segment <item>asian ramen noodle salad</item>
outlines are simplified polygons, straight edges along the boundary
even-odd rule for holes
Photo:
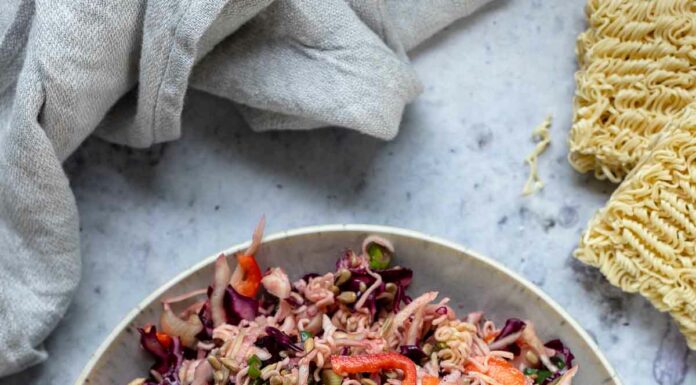
[[[155,359],[147,377],[133,380],[131,385],[442,385],[570,385],[578,367],[570,350],[558,339],[544,343],[538,336],[532,323],[511,317],[501,326],[485,318],[483,311],[459,315],[449,304],[449,299],[433,291],[415,294],[406,293],[414,272],[409,268],[392,266],[394,247],[388,240],[375,236],[366,237],[359,253],[347,249],[337,260],[335,270],[324,273],[310,272],[292,283],[281,266],[262,270],[254,256],[260,247],[264,223],[263,219],[256,229],[250,248],[231,257],[220,255],[215,262],[215,272],[209,287],[163,300],[159,325],[146,325],[139,330],[142,347]]]

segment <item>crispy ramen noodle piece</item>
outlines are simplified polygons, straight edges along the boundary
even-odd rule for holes
[[[628,174],[647,151],[655,135],[659,134],[676,114],[696,99],[696,3],[692,0],[588,0],[586,10],[589,28],[577,38],[577,55],[580,68],[576,75],[576,94],[574,100],[574,117],[569,139],[570,148],[569,161],[580,173],[593,171],[596,177],[618,183]]]
[[[445,347],[438,351],[437,355],[439,360],[441,369],[447,373],[451,373],[456,370],[463,371],[472,350],[472,345],[476,332],[476,326],[456,319],[454,320],[448,320],[439,325],[434,333],[434,337],[437,342],[444,344]]]
[[[548,115],[542,123],[533,129],[532,133],[532,137],[537,143],[533,151],[525,160],[530,165],[530,173],[522,192],[523,195],[530,195],[541,189],[544,185],[538,174],[538,168],[537,164],[538,156],[544,152],[550,143],[550,134],[549,129],[551,125],[551,115]]]
[[[696,104],[676,118],[673,125],[660,135],[651,149],[614,193],[605,207],[593,217],[574,255],[583,262],[599,268],[611,283],[628,292],[638,292],[647,298],[658,310],[670,313],[677,322],[691,349],[696,349]]]

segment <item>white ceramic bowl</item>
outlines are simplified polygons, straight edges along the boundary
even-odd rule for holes
[[[436,290],[452,299],[451,304],[460,314],[476,310],[484,310],[489,318],[501,323],[508,317],[532,319],[542,339],[561,338],[572,349],[580,368],[573,384],[621,385],[615,372],[586,332],[557,304],[535,286],[498,263],[453,243],[412,231],[388,227],[364,225],[331,225],[299,229],[267,236],[257,257],[261,267],[282,266],[293,279],[309,272],[323,272],[333,268],[336,259],[345,248],[359,249],[363,238],[368,234],[377,234],[393,241],[396,249],[396,263],[414,269],[414,278],[409,292],[414,294],[429,290]],[[134,378],[145,375],[152,361],[139,347],[139,338],[136,328],[147,323],[156,323],[161,310],[160,299],[166,297],[207,286],[212,278],[214,255],[179,275],[142,301],[113,331],[94,354],[77,380],[75,385],[124,385]],[[229,254],[247,247],[248,242],[226,249],[224,253]]]

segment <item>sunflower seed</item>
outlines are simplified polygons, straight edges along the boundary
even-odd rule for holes
[[[339,286],[347,282],[350,278],[352,274],[351,273],[348,269],[342,268],[337,271],[335,279],[335,286]]]
[[[308,338],[304,343],[304,349],[306,353],[307,353],[311,352],[314,348],[315,344],[314,343],[314,339],[312,338]]]
[[[344,304],[350,304],[354,303],[357,299],[357,296],[355,292],[349,291],[345,291],[338,295],[337,298],[338,301]]]
[[[211,355],[207,357],[207,359],[210,364],[215,370],[219,370],[222,368],[222,364],[221,363],[215,356]]]

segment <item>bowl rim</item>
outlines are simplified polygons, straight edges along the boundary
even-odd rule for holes
[[[605,368],[616,385],[623,384],[616,371],[591,337],[577,321],[553,299],[538,287],[516,272],[510,269],[499,262],[449,240],[418,231],[392,226],[364,224],[329,224],[302,227],[278,232],[263,237],[263,242],[274,241],[297,236],[308,235],[316,233],[361,232],[377,232],[412,238],[440,245],[455,250],[491,267],[502,272],[540,298],[559,314],[581,337],[588,345],[601,364]],[[221,254],[228,255],[248,247],[250,240],[234,245],[205,258],[178,274],[149,294],[130,311],[125,316],[111,331],[100,345],[92,354],[75,381],[73,385],[84,385],[88,375],[94,368],[97,362],[119,334],[128,327],[141,311],[165,292],[198,270],[210,264]]]

